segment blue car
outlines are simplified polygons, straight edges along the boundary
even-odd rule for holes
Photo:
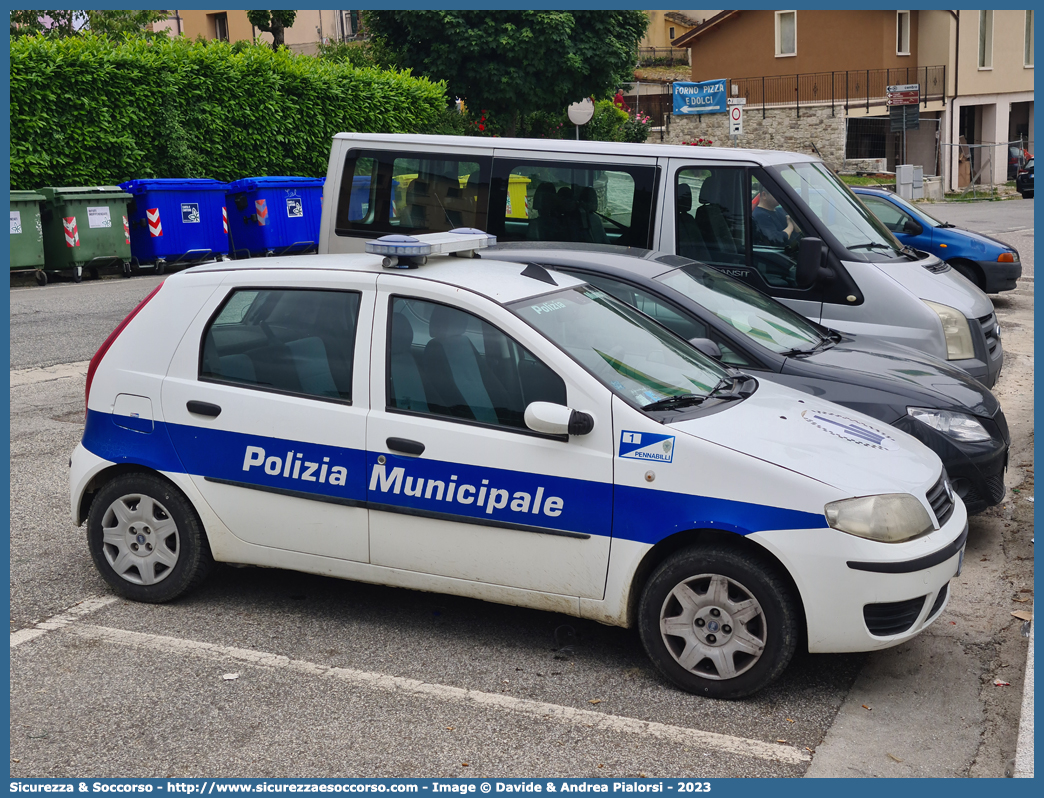
[[[901,244],[936,255],[987,294],[1016,289],[1016,282],[1023,272],[1018,250],[992,237],[961,228],[933,217],[920,207],[916,207],[892,192],[880,189],[852,187],[860,199],[895,236]]]

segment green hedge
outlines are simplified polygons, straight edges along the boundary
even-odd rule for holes
[[[332,135],[344,131],[413,133],[437,131],[445,118],[445,85],[402,72],[360,68],[260,46],[197,41],[128,39],[118,45],[89,35],[61,40],[30,36],[11,40],[11,188],[24,190],[50,185],[98,185],[152,177],[211,177],[222,181],[257,175],[325,176]]]

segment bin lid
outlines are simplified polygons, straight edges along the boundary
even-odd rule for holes
[[[199,191],[218,190],[223,191],[227,190],[227,183],[212,179],[149,178],[144,179],[134,179],[121,183],[119,187],[130,194],[141,194],[151,191]]]
[[[55,202],[62,202],[75,199],[111,199],[128,200],[132,197],[125,193],[117,186],[86,186],[82,187],[43,187],[38,190],[40,194],[44,195],[44,199]]]
[[[26,202],[41,201],[45,199],[45,197],[35,191],[23,190],[10,190],[10,202]]]
[[[234,181],[227,186],[230,193],[249,191],[268,188],[299,188],[320,187],[324,186],[325,178],[319,178],[288,176],[265,176],[244,178]]]

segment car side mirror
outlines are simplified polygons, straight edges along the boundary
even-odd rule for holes
[[[904,223],[902,231],[903,233],[911,235],[920,235],[923,231],[923,227],[919,223],[912,219],[907,219]]]
[[[715,342],[708,338],[695,337],[688,340],[692,346],[707,356],[717,360],[721,360],[722,354],[720,348]]]
[[[536,432],[557,435],[586,435],[594,429],[594,418],[590,414],[561,405],[547,402],[532,402],[525,408],[524,419],[527,427]]]
[[[803,290],[813,287],[818,283],[827,281],[833,278],[834,274],[833,270],[827,265],[828,251],[827,247],[821,239],[816,237],[805,237],[800,240],[796,270],[796,287]]]

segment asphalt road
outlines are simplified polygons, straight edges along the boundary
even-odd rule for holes
[[[82,432],[85,360],[160,278],[139,277],[11,290],[11,776],[269,777],[288,776],[683,776],[696,778],[822,775],[1000,775],[1015,746],[1003,727],[1018,727],[1018,706],[989,695],[993,673],[1018,675],[1020,637],[997,619],[1026,604],[984,607],[986,600],[1015,596],[1032,567],[1025,513],[1016,502],[973,520],[968,562],[949,609],[929,631],[905,647],[871,655],[798,656],[780,682],[741,703],[714,701],[679,692],[655,674],[635,633],[549,613],[268,569],[220,568],[202,589],[170,605],[152,606],[115,599],[90,562],[83,534],[69,519],[66,463]],[[1029,460],[1019,484],[1032,486],[1032,201],[933,208],[939,215],[1008,237],[1021,251],[1027,275],[1019,290],[996,301],[1002,324],[1030,340],[1014,339],[997,395],[1019,405],[1020,463]]]

